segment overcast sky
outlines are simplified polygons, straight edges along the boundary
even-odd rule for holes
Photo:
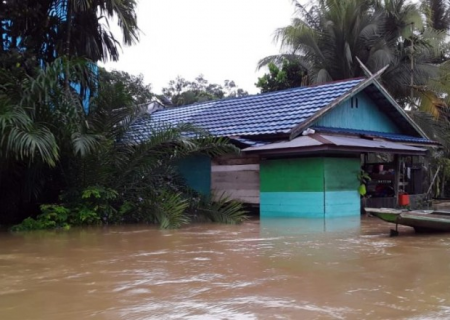
[[[211,82],[222,84],[225,79],[234,80],[238,86],[252,93],[260,92],[254,85],[261,72],[256,72],[256,66],[259,59],[279,52],[278,47],[273,41],[273,34],[275,29],[289,24],[295,9],[291,0],[138,0],[137,14],[139,27],[142,31],[140,42],[132,47],[124,47],[119,62],[108,62],[105,66],[108,70],[116,69],[137,75],[142,73],[146,83],[151,83],[154,92],[159,94],[165,85],[179,75],[191,81],[200,73]]]

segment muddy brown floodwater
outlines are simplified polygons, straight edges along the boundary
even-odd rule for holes
[[[166,231],[147,226],[126,226],[71,230],[67,232],[36,232],[21,234],[0,233],[0,320],[44,319],[48,320],[97,319],[330,319],[450,319],[450,234],[416,235],[407,228],[402,228],[399,237],[389,238],[390,225],[374,218],[358,218],[326,221],[296,219],[266,220],[252,220],[237,226],[210,224],[191,225],[178,230]]]

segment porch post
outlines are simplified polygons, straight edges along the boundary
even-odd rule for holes
[[[394,191],[396,199],[395,202],[397,206],[399,205],[398,200],[399,185],[400,179],[400,168],[401,170],[400,163],[400,155],[396,154],[394,156],[394,166],[395,170],[394,181]]]

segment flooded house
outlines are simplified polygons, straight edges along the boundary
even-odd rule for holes
[[[155,123],[191,123],[207,130],[216,137],[226,137],[241,150],[241,154],[211,159],[205,156],[193,157],[180,164],[180,171],[193,189],[205,194],[226,194],[250,205],[259,206],[261,217],[327,217],[356,216],[360,214],[362,199],[359,186],[364,182],[366,193],[364,198],[371,207],[407,205],[398,195],[407,194],[412,205],[421,199],[426,191],[423,185],[423,159],[429,148],[435,147],[437,143],[429,139],[421,129],[395,101],[376,79],[378,74],[366,78],[361,78],[249,96],[219,100],[172,108],[155,108],[133,124],[129,135],[138,142],[146,139]]]

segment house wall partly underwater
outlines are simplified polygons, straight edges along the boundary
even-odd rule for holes
[[[275,217],[328,218],[348,216],[356,216],[360,214],[360,199],[358,191],[358,184],[357,175],[360,169],[360,158],[312,157],[306,158],[263,160],[260,165],[260,212],[261,218],[268,217]]]
[[[211,170],[211,186],[214,196],[218,197],[225,196],[249,204],[258,205],[260,200],[259,197],[260,182],[259,171],[259,157],[257,156],[228,155],[213,159]]]
[[[258,156],[252,158],[248,156],[237,158],[231,157],[211,160],[206,157],[198,156],[187,159],[180,165],[180,171],[192,188],[204,194],[215,193],[219,194],[224,193],[235,199],[251,204],[260,204],[260,211],[261,217],[276,217],[329,218],[360,215],[360,197],[358,191],[359,183],[357,178],[360,168],[360,162],[359,153],[352,156],[343,157],[335,156],[319,156],[277,159],[266,159],[260,160]],[[361,92],[354,97],[346,100],[317,120],[313,125],[326,127],[376,131],[394,133],[400,133],[399,128],[367,95]]]

